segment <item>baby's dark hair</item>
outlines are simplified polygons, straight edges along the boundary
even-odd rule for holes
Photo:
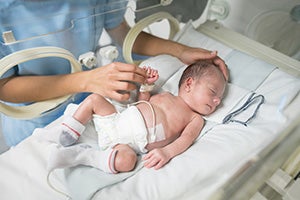
[[[203,61],[198,61],[194,63],[189,65],[183,72],[179,82],[178,84],[178,88],[180,88],[180,87],[185,80],[190,77],[196,80],[199,80],[203,75],[207,75],[211,70],[208,69],[211,67],[215,67],[219,69],[221,71],[219,68],[212,63],[207,61],[205,61],[201,60]]]

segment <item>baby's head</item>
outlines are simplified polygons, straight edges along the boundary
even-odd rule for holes
[[[179,94],[192,110],[201,114],[206,115],[210,114],[215,111],[216,107],[220,104],[225,90],[226,85],[226,81],[224,76],[220,69],[212,63],[207,61],[199,61],[188,66],[184,71],[179,82]]]

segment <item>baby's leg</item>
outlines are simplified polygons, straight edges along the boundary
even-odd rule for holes
[[[88,145],[77,145],[69,147],[65,147],[57,146],[53,148],[48,160],[48,164],[47,169],[50,171],[59,168],[73,167],[79,165],[84,165],[94,167],[108,173],[127,172],[133,170],[136,164],[137,160],[137,156],[135,152],[127,145],[123,144],[118,144],[113,148],[109,148],[105,151],[93,149]]]
[[[76,111],[73,116],[76,120],[85,125],[86,124],[92,119],[93,114],[95,114],[103,116],[110,115],[117,112],[114,106],[102,96],[97,94],[91,94],[81,103],[79,107]]]
[[[85,126],[92,117],[94,113],[95,114],[102,115],[102,116],[111,114],[116,112],[114,106],[103,97],[100,95],[94,94],[92,94],[86,98],[79,106],[72,117],[70,116],[66,117],[64,121],[62,122],[63,130],[60,136],[60,143],[64,146],[69,146],[77,142],[78,139],[85,129]]]
[[[108,173],[117,173],[114,166],[115,158],[117,150],[110,148],[104,151],[95,149],[88,145],[79,144],[81,145],[76,145],[68,147],[56,146],[53,148],[48,159],[47,171],[51,171],[55,169],[62,168],[73,167],[78,165],[82,165],[89,166],[96,168]]]

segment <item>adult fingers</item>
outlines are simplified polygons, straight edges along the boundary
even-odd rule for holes
[[[147,77],[146,72],[146,71],[139,67],[135,65],[131,64],[122,63],[118,62],[115,62],[110,64],[120,72],[130,72],[136,74],[145,78]]]
[[[107,93],[106,96],[118,101],[125,101],[129,99],[130,97],[130,91],[136,89],[136,85],[132,83],[123,81],[117,81],[112,83],[113,85],[105,92]]]
[[[112,73],[109,75],[109,79],[114,80],[131,82],[144,83],[146,78],[144,77],[146,76],[143,76],[137,73],[131,72],[119,72],[117,73]]]
[[[126,92],[121,93],[118,91],[113,91],[108,94],[106,96],[120,102],[128,100],[130,97],[130,93]]]
[[[209,51],[205,49],[199,48],[193,48],[189,47],[185,49],[180,56],[180,60],[185,63],[187,64],[191,64],[199,60],[210,60],[216,58],[217,54],[217,51]]]
[[[135,65],[116,62],[114,63],[109,64],[108,69],[108,73],[107,73],[109,77],[108,78],[113,80],[128,81],[142,83],[144,83],[147,76],[146,71],[139,67]]]
[[[227,82],[229,79],[229,72],[227,66],[223,60],[221,58],[217,57],[218,58],[213,59],[213,63],[219,67],[223,74]]]

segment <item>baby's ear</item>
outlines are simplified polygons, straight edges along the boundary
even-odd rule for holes
[[[191,88],[193,84],[194,80],[192,77],[187,78],[184,82],[184,89],[188,92],[190,92]]]
[[[188,78],[187,78],[185,82],[186,82],[187,85],[192,85],[194,81],[195,80],[191,77],[190,77]]]

